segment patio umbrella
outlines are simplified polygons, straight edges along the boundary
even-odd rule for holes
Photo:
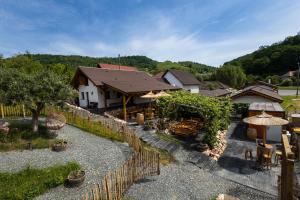
[[[289,123],[290,122],[286,120],[278,117],[275,117],[266,113],[264,110],[261,114],[254,116],[246,118],[243,119],[244,122],[250,124],[257,125],[268,126],[272,126],[279,125],[277,126],[284,125],[285,125]],[[263,140],[264,146],[266,143],[266,127],[264,127],[263,136]]]
[[[160,91],[160,92],[156,94],[156,98],[168,96],[172,96],[171,95],[163,91]]]
[[[156,98],[156,94],[154,94],[151,90],[150,92],[140,97],[143,98],[149,99]]]

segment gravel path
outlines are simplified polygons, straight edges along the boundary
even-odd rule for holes
[[[189,200],[209,200],[221,193],[225,193],[239,198],[242,200],[266,200],[277,199],[274,197],[269,195],[235,183],[213,175],[204,170],[200,169],[196,165],[185,163],[187,164],[172,164],[161,168],[161,176],[151,177],[136,184],[131,187],[126,194],[126,197],[135,199],[136,200],[182,200],[182,199]]]
[[[114,169],[121,165],[132,153],[129,147],[124,144],[113,142],[93,135],[71,126],[67,125],[61,130],[60,130],[58,138],[61,138],[67,140],[69,144],[67,150],[62,152],[54,152],[49,149],[45,149],[29,151],[29,150],[0,153],[0,172],[16,172],[23,169],[29,165],[34,168],[43,168],[57,164],[63,164],[69,161],[77,161],[86,171],[86,179],[83,185],[77,188],[68,188],[61,186],[52,189],[43,195],[36,198],[41,200],[50,199],[77,199],[91,184],[99,182],[104,175],[109,171]]]

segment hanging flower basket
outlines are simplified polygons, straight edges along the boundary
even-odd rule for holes
[[[85,178],[85,171],[83,170],[75,170],[77,171],[72,171],[68,176],[67,180],[67,184],[71,187],[77,187],[79,186],[84,182]]]

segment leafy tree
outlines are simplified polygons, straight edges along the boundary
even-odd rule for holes
[[[13,68],[15,69],[29,74],[43,69],[44,67],[42,64],[36,61],[34,61],[27,55],[17,55],[17,56],[9,58],[5,60],[4,65],[7,68]]]
[[[243,87],[246,82],[246,76],[241,68],[237,66],[230,65],[226,65],[221,67],[216,71],[215,75],[216,79],[217,80],[228,85],[232,87],[237,88]]]
[[[71,100],[74,96],[74,91],[69,85],[65,84],[63,80],[53,72],[49,70],[40,70],[29,74],[22,72],[18,71],[16,68],[12,69],[8,69],[0,68],[0,102],[9,105],[24,104],[26,108],[32,112],[32,128],[34,132],[38,132],[38,120],[41,112],[45,105],[62,105],[64,101]]]
[[[281,84],[283,86],[292,86],[293,84],[293,83],[292,79],[288,78],[288,79],[283,80]]]

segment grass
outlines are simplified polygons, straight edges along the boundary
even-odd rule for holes
[[[168,152],[165,150],[159,149],[151,146],[151,145],[144,143],[142,144],[144,149],[156,152],[160,154],[160,164],[165,165],[167,165],[171,163],[175,162],[175,158]]]
[[[87,119],[83,119],[77,116],[72,117],[68,117],[68,114],[64,113],[67,117],[68,124],[69,124],[78,128],[82,130],[101,137],[115,141],[124,142],[124,140],[120,133],[115,132],[110,129],[105,127],[99,122],[91,121],[92,120],[88,121]]]
[[[172,143],[179,144],[179,145],[184,143],[183,142],[183,141],[180,140],[176,138],[172,135],[168,135],[160,132],[156,132],[156,133],[159,137],[161,139]]]
[[[279,86],[278,89],[285,90],[296,90],[297,88],[297,86]]]
[[[48,189],[56,187],[64,183],[68,175],[71,171],[81,169],[78,163],[70,162],[64,165],[57,165],[50,167],[42,169],[33,169],[29,167],[26,169],[17,173],[0,173],[0,199],[11,200],[29,200],[33,198],[46,192]]]
[[[47,133],[47,128],[41,125],[39,127],[39,132],[37,133],[33,133],[31,129],[31,125],[27,123],[21,122],[17,120],[11,120],[10,123],[10,132],[7,134],[0,133],[0,152],[15,150],[21,149],[19,150],[29,149],[29,144],[27,143],[31,143],[31,148],[33,149],[37,149],[48,148],[53,145],[53,144],[62,141],[58,139],[52,139],[48,138]]]

